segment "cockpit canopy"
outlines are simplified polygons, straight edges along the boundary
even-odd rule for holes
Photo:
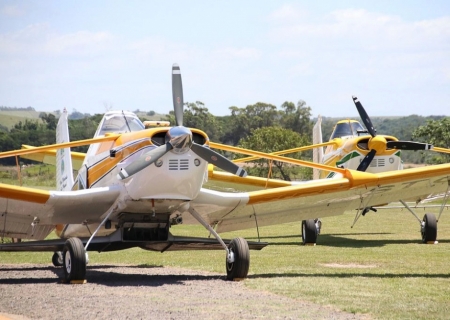
[[[360,132],[361,133],[367,133],[367,131],[358,121],[354,120],[342,120],[337,123],[331,135],[330,140],[337,138],[341,138],[347,136],[358,136]]]
[[[106,113],[102,119],[99,125],[94,137],[103,136],[107,133],[120,133],[138,131],[145,129],[144,125],[137,116],[133,113],[125,111],[112,111]]]

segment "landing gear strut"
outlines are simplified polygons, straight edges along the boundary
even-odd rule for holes
[[[204,226],[217,240],[227,252],[226,258],[226,262],[227,280],[242,280],[246,278],[248,274],[249,268],[250,254],[248,244],[246,240],[242,238],[236,238],[231,241],[228,247],[217,233],[201,216],[193,207],[189,207],[188,211],[190,212],[192,216]]]
[[[419,222],[421,226],[421,230],[422,242],[425,243],[435,243],[437,238],[437,220],[435,215],[431,213],[426,213],[424,216],[422,222],[420,219],[413,210],[409,207],[407,203],[402,200],[400,200],[400,201],[406,209],[412,213]],[[441,213],[443,208],[441,206]]]

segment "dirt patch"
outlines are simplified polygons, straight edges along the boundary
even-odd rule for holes
[[[227,282],[224,275],[184,269],[157,267],[143,267],[123,265],[89,265],[87,271],[88,283],[74,285],[61,283],[62,269],[48,266],[36,265],[0,265],[0,317],[19,320],[34,319],[201,319],[368,319],[367,316],[343,312],[327,306],[323,306],[298,299],[293,299],[269,293],[246,288],[243,282]]]

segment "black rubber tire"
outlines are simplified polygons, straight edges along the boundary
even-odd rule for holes
[[[75,280],[85,280],[86,270],[86,256],[83,243],[79,238],[71,238],[66,241],[64,246],[63,255],[63,267],[64,271],[65,279],[68,282]]]
[[[57,251],[56,253],[55,251],[52,257],[52,262],[55,267],[59,267],[63,266],[63,256],[61,251]]]
[[[421,232],[422,236],[422,242],[425,243],[431,242],[435,242],[437,238],[437,222],[436,217],[434,214],[430,213],[426,213],[423,218],[424,223],[424,227],[423,227]]]
[[[230,243],[228,247],[234,254],[234,262],[230,263],[226,259],[227,280],[241,280],[246,278],[248,274],[250,261],[250,253],[247,241],[242,238],[234,238]]]
[[[315,222],[312,218],[308,220],[303,220],[302,223],[302,241],[303,245],[308,244],[316,244],[317,240],[317,236],[318,236],[316,227]]]

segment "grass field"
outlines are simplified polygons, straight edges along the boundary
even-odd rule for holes
[[[376,213],[371,212],[364,217],[351,229],[354,213],[348,212],[342,216],[323,219],[323,227],[317,246],[300,246],[300,224],[296,223],[260,228],[261,241],[267,241],[271,244],[261,251],[252,251],[249,278],[243,282],[247,287],[267,291],[301,300],[307,300],[326,305],[330,305],[348,312],[367,314],[374,318],[383,319],[448,319],[450,311],[450,212],[446,209],[438,225],[438,244],[426,245],[421,243],[418,222],[407,210],[380,210]],[[225,254],[221,251],[171,252],[163,253],[147,252],[139,249],[121,251],[108,253],[90,253],[90,263],[126,263],[150,266],[172,266],[225,273]],[[0,261],[5,264],[14,263],[35,263],[50,264],[51,255],[47,253],[0,253]],[[208,235],[201,226],[177,226],[172,228],[173,233],[182,235],[199,236]],[[256,230],[246,230],[239,232],[227,233],[222,236],[228,238],[243,236],[249,240],[257,240]]]
[[[17,166],[0,166],[0,183],[10,184],[14,185],[18,185],[34,187],[48,189],[55,189],[56,183],[56,171],[55,166],[43,164],[36,165],[32,165],[20,168],[21,179],[19,181],[19,175]]]

